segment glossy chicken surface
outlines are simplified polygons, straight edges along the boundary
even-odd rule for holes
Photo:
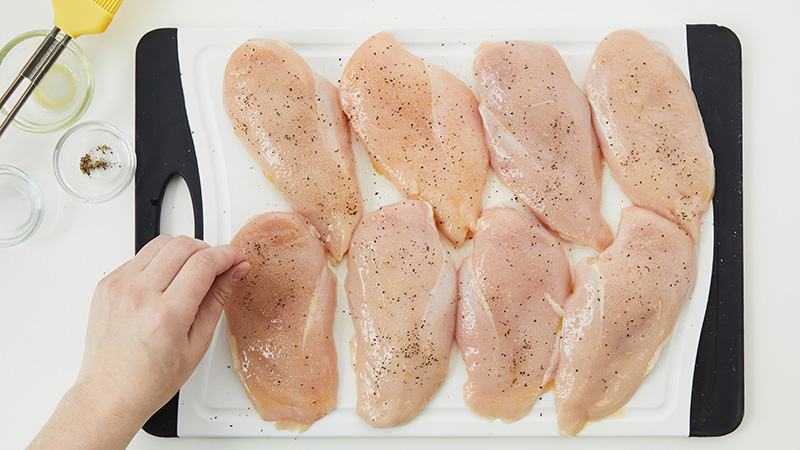
[[[340,94],[342,106],[359,138],[366,148],[375,167],[393,183],[407,198],[421,199],[432,205],[438,227],[455,244],[460,246],[475,227],[481,211],[481,203],[488,165],[488,151],[485,143],[477,101],[469,88],[452,74],[439,67],[429,65],[400,46],[391,34],[383,32],[370,38],[358,48],[346,65],[340,85]]]
[[[328,81],[313,72],[305,61],[285,43],[254,38],[233,51],[226,68],[223,91],[225,109],[237,135],[247,151],[267,175],[294,211],[308,219],[319,231],[330,254],[338,261],[347,250],[352,233],[362,214],[362,199],[356,173],[348,123],[339,105],[337,89]]]
[[[256,217],[246,224],[230,243],[245,253],[251,269],[244,278],[235,283],[232,296],[225,308],[234,368],[242,381],[248,398],[262,419],[276,422],[276,428],[303,431],[334,408],[337,400],[338,377],[337,360],[332,331],[336,301],[336,279],[326,263],[325,250],[316,230],[300,215],[287,213],[267,213]]]
[[[696,256],[693,241],[686,232],[673,222],[644,208],[630,207],[623,210],[618,233],[614,243],[597,257],[583,260],[577,266],[574,292],[567,300],[564,312],[560,358],[555,384],[555,398],[560,434],[569,437],[580,431],[586,421],[600,419],[619,409],[630,399],[656,361],[672,331],[696,280]]]
[[[510,208],[485,209],[474,236],[474,252],[462,265],[459,271],[459,298],[457,314],[456,340],[467,368],[468,380],[463,388],[466,404],[481,417],[511,422],[521,419],[531,408],[555,374],[558,354],[558,338],[562,309],[570,290],[570,266],[560,242],[532,216]]]
[[[593,109],[595,125],[601,142],[604,156],[617,183],[634,204],[653,210],[679,224],[698,242],[701,218],[708,208],[713,194],[715,181],[713,157],[694,94],[683,73],[667,53],[637,32],[624,30],[611,33],[597,47],[586,79],[586,92]]]
[[[600,210],[602,165],[600,147],[593,128],[589,104],[584,94],[572,79],[569,70],[558,52],[552,47],[528,41],[508,41],[500,43],[484,44],[475,58],[473,69],[480,99],[480,111],[489,143],[491,164],[500,179],[529,206],[539,219],[563,238],[601,251],[611,243],[613,236]]]
[[[364,216],[354,234],[348,258],[348,271],[345,284],[355,332],[351,347],[356,374],[357,412],[372,427],[390,427],[407,423],[417,415],[438,390],[446,378],[454,334],[457,287],[455,269],[444,251],[434,224],[431,208],[422,201],[408,200],[383,207]]]

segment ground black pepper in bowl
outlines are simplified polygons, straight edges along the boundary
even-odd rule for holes
[[[94,158],[91,151],[87,153],[80,158],[80,169],[82,173],[90,177],[95,170],[105,170],[111,167],[111,163],[105,159],[102,155],[111,154],[113,154],[113,149],[106,145],[100,145],[95,149],[95,153],[101,153],[101,156]]]

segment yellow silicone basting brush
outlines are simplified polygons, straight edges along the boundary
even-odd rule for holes
[[[69,41],[82,35],[102,33],[108,26],[123,0],[52,0],[55,16],[54,27],[41,44],[0,99],[0,109],[6,103],[16,89],[24,79],[28,79],[30,84],[14,105],[0,126],[0,137],[32,92],[65,48]],[[63,36],[58,39],[63,30]]]

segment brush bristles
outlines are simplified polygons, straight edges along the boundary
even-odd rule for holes
[[[122,0],[94,0],[96,4],[97,4],[111,14],[114,15],[118,9],[122,2]]]

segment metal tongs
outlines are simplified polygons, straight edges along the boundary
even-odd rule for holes
[[[49,33],[0,99],[0,110],[26,78],[30,83],[11,109],[0,126],[0,137],[37,86],[72,39],[85,34],[94,34],[104,32],[123,0],[52,0],[55,14],[55,26]],[[63,29],[64,33],[63,37],[58,38]]]

